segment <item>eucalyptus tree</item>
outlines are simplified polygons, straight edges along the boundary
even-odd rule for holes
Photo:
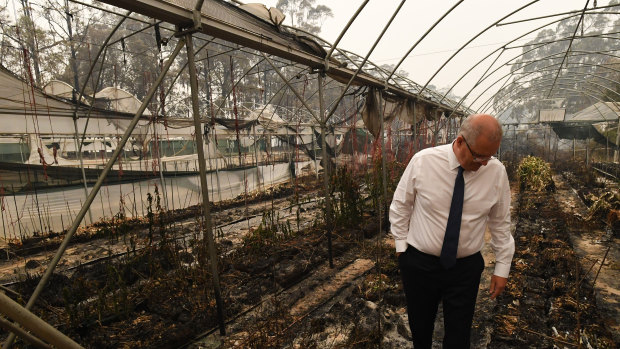
[[[328,17],[333,17],[333,13],[331,9],[324,5],[315,5],[316,0],[278,0],[276,7],[286,14],[290,21],[290,25],[307,31],[316,34],[318,34],[324,21]]]

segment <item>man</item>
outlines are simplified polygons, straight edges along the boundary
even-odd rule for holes
[[[444,348],[469,348],[471,327],[477,294],[484,262],[480,252],[484,244],[484,236],[487,225],[491,235],[490,244],[495,254],[496,262],[489,289],[491,299],[495,299],[503,290],[506,284],[514,249],[514,240],[510,233],[510,191],[506,171],[502,163],[493,157],[500,145],[502,134],[501,126],[494,117],[484,114],[468,116],[463,123],[456,139],[450,144],[422,150],[412,158],[401,178],[390,206],[390,221],[407,301],[409,320],[415,348],[431,348],[434,325],[439,303],[443,304],[445,335],[443,340]]]

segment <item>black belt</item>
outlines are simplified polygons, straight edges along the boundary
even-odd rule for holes
[[[438,263],[440,258],[441,257],[430,254],[421,251],[409,244],[408,245],[408,249],[406,250],[411,250],[412,252],[421,256],[427,259],[431,259],[435,260],[435,258]],[[477,252],[471,255],[465,257],[457,258],[457,261],[462,261],[464,262],[470,259],[476,258],[481,255],[480,251]]]

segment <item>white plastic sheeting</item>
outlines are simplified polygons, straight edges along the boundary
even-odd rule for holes
[[[596,122],[613,121],[617,121],[620,115],[620,108],[617,102],[598,102],[576,113],[571,115],[567,115],[565,121],[568,122]]]
[[[146,193],[154,193],[156,185],[162,198],[168,197],[167,207],[177,209],[199,204],[201,195],[200,180],[198,175],[193,176],[165,177],[167,196],[163,196],[161,184],[159,179],[103,186],[94,200],[90,208],[95,220],[116,215],[123,205],[125,214],[130,217],[145,215],[147,206]],[[38,195],[25,194],[15,195],[15,205],[7,205],[3,216],[8,238],[16,237],[20,231],[29,236],[35,231],[40,231],[42,223],[44,230],[50,229],[56,231],[66,229],[82,205],[84,197],[83,188],[75,187],[57,191],[39,190]],[[285,163],[258,167],[241,170],[212,172],[207,174],[210,201],[215,202],[236,197],[247,191],[265,188],[291,179],[289,165]],[[295,164],[297,174],[314,172],[313,162],[301,162]],[[39,212],[46,214],[39,221]],[[9,221],[9,217],[13,217],[13,222]]]

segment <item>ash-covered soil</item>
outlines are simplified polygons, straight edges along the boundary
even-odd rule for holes
[[[105,234],[95,227],[90,239],[78,240],[69,249],[66,258],[33,310],[86,348],[411,348],[404,296],[391,239],[382,229],[377,212],[365,212],[357,228],[336,227],[331,233],[333,268],[329,264],[328,234],[322,222],[322,206],[317,201],[319,183],[308,180],[296,188],[275,189],[279,196],[250,199],[242,198],[214,210],[218,253],[218,267],[227,336],[219,336],[217,308],[206,244],[201,232],[201,220],[195,212],[184,217],[171,218],[157,214],[128,228],[121,223],[105,224]],[[486,263],[479,294],[472,336],[472,348],[545,348],[577,346],[577,340],[596,348],[615,348],[613,304],[601,305],[600,286],[605,282],[610,285],[609,292],[618,292],[617,284],[613,284],[613,270],[617,271],[617,250],[608,257],[595,281],[594,276],[603,255],[583,255],[579,241],[569,237],[590,236],[581,214],[565,212],[578,206],[570,203],[570,191],[558,183],[558,193],[514,193],[513,218],[517,248],[507,291],[495,301],[489,299],[487,291],[494,260],[488,246],[483,251]],[[13,246],[11,260],[0,263],[9,295],[23,303],[27,300],[57,243],[54,237],[48,237],[49,245],[39,242],[38,250],[26,244],[24,252]],[[443,331],[441,313],[436,324],[435,348],[440,348]],[[241,216],[254,216],[254,219],[237,221]]]

